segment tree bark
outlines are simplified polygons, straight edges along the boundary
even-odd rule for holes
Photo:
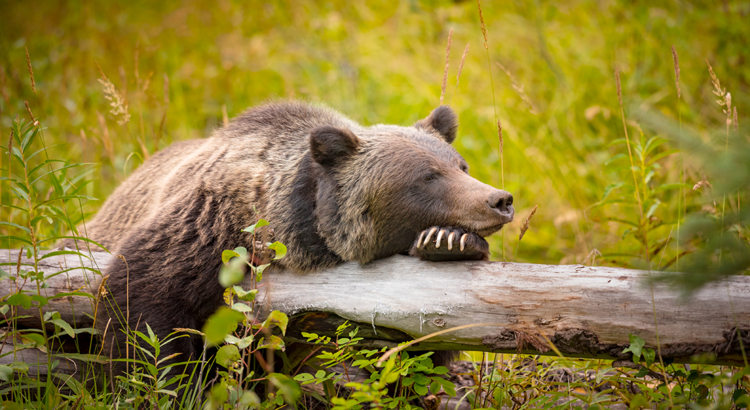
[[[714,363],[741,365],[744,361],[739,334],[745,346],[750,346],[750,276],[735,276],[710,284],[688,298],[664,284],[648,285],[649,272],[616,268],[575,265],[544,265],[498,262],[426,262],[404,256],[395,256],[365,265],[346,263],[321,272],[301,274],[276,270],[266,270],[257,301],[266,310],[280,310],[290,316],[287,341],[303,341],[302,332],[332,335],[345,320],[358,327],[363,347],[391,346],[439,331],[469,324],[484,324],[439,335],[413,347],[422,350],[462,350],[557,355],[611,359],[630,359],[630,353],[624,353],[631,333],[645,340],[647,347],[659,348],[664,359],[679,362],[695,362],[711,358]],[[97,295],[101,276],[81,267],[105,269],[112,256],[104,253],[93,253],[90,260],[70,255],[53,256],[42,261],[39,268],[45,273],[47,287],[41,290],[48,296],[78,290]],[[43,311],[58,311],[63,319],[78,327],[89,327],[93,324],[94,298],[67,296],[50,301]],[[0,251],[0,261],[14,277],[17,270],[18,251]],[[32,316],[17,322],[24,326],[39,326],[38,310],[34,308],[18,313]],[[18,281],[6,280],[0,281],[0,291],[4,296],[16,291]],[[28,281],[24,289],[36,291]],[[72,269],[64,273],[50,276],[63,269]]]

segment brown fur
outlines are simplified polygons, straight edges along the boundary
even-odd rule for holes
[[[299,272],[313,271],[345,261],[366,262],[408,251],[421,231],[432,226],[452,226],[479,237],[493,233],[513,218],[512,206],[503,199],[511,196],[469,177],[465,161],[449,144],[455,137],[457,122],[455,112],[442,106],[412,128],[380,124],[365,128],[331,109],[301,103],[286,102],[265,105],[249,110],[207,139],[177,143],[148,160],[108,199],[96,217],[87,226],[88,235],[125,259],[115,259],[107,271],[110,298],[98,314],[113,317],[104,349],[117,357],[124,357],[124,340],[117,317],[124,317],[126,288],[129,281],[130,326],[142,330],[146,322],[162,338],[176,328],[200,329],[209,315],[222,303],[222,289],[217,280],[223,250],[241,246],[250,247],[251,237],[240,229],[255,223],[258,216],[268,220],[274,231],[274,238],[288,246],[288,255],[277,264]],[[182,353],[180,360],[199,356],[202,343],[196,338],[182,338],[164,347],[162,354]]]

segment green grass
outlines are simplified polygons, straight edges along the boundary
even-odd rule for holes
[[[750,155],[746,127],[734,132],[716,100],[705,60],[709,61],[739,114],[740,126],[747,124],[750,47],[746,21],[750,6],[741,2],[651,4],[623,2],[482,2],[488,37],[486,51],[476,1],[291,2],[241,2],[197,0],[185,3],[135,1],[105,2],[0,2],[0,128],[4,147],[15,118],[30,119],[24,102],[46,129],[42,135],[50,157],[95,164],[95,171],[83,176],[74,192],[99,199],[59,208],[64,224],[37,223],[35,233],[45,238],[63,235],[66,227],[95,212],[104,200],[145,158],[174,141],[206,137],[227,118],[270,99],[295,98],[322,102],[363,123],[412,124],[439,104],[447,34],[453,28],[453,42],[445,101],[458,112],[461,123],[455,147],[469,162],[473,177],[514,193],[517,218],[503,233],[489,237],[493,258],[535,263],[578,263],[672,270],[681,251],[679,268],[702,274],[687,277],[692,288],[725,274],[745,272],[750,264],[748,246]],[[127,102],[130,122],[119,125],[99,82],[103,72]],[[4,205],[0,220],[24,225],[23,212]],[[679,53],[682,96],[677,100],[671,46]],[[625,125],[630,139],[625,138],[615,82],[615,68],[620,70]],[[540,205],[520,245],[517,238],[526,217],[536,204]],[[455,75],[465,44],[471,43],[458,88]],[[1,193],[3,205],[20,203],[5,181]],[[503,124],[504,150],[501,171],[496,120]],[[668,375],[688,384],[688,376],[672,365]],[[3,225],[0,234],[20,236],[24,229]],[[715,189],[690,189],[706,176]],[[35,93],[27,69],[25,46],[34,72]],[[1,248],[18,247],[22,244],[3,236]],[[582,360],[581,367],[598,369],[608,364]],[[717,376],[710,388],[738,381]],[[649,399],[667,401],[656,388]],[[67,192],[72,187],[62,184],[54,192]],[[6,176],[8,155],[0,155]],[[679,187],[684,164],[685,187]]]
[[[58,152],[77,160],[102,164],[88,193],[103,199],[141,162],[140,138],[152,154],[162,118],[166,114],[159,149],[176,140],[207,137],[221,123],[223,106],[230,118],[251,106],[273,98],[300,98],[323,102],[364,123],[409,124],[426,115],[439,102],[445,42],[449,28],[454,28],[454,44],[446,99],[460,113],[461,127],[456,147],[470,162],[472,175],[495,186],[501,186],[490,75],[475,3],[418,2],[322,3],[270,2],[241,3],[196,1],[185,5],[124,1],[99,3],[7,2],[0,6],[5,17],[0,33],[0,64],[5,77],[3,91],[9,98],[0,100],[0,123],[6,130],[16,115],[25,115],[24,99],[48,129],[49,143],[67,143]],[[498,112],[505,134],[505,185],[515,196],[520,221],[535,204],[541,204],[516,260],[540,263],[580,263],[594,248],[611,253],[628,253],[637,243],[619,240],[625,228],[604,223],[603,214],[587,208],[599,200],[614,176],[602,165],[618,151],[608,143],[622,137],[613,74],[616,65],[621,69],[626,103],[643,105],[677,119],[676,96],[670,46],[675,43],[682,64],[683,123],[702,131],[722,124],[722,114],[715,107],[704,59],[708,58],[734,97],[741,119],[747,103],[748,57],[747,36],[741,35],[743,4],[729,4],[726,11],[710,4],[652,6],[617,3],[568,2],[564,4],[483,3]],[[100,86],[98,64],[120,91],[126,90],[132,120],[125,126],[117,125],[109,111]],[[539,111],[533,115],[495,61],[506,66]],[[673,194],[656,216],[671,223],[677,218],[677,194]],[[452,95],[460,52],[466,43],[472,43],[456,95]],[[656,181],[677,181],[676,158],[668,158]],[[23,47],[28,46],[36,79],[37,94],[31,92]],[[106,156],[98,113],[105,117],[114,157]],[[507,254],[512,256],[521,222],[515,222],[506,233]],[[501,256],[499,234],[491,238],[493,255]],[[165,75],[169,80],[169,104],[164,97]],[[695,206],[695,195],[688,191],[688,207]],[[695,183],[695,169],[687,182]]]

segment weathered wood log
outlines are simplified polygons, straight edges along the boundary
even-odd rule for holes
[[[466,328],[437,336],[414,347],[423,350],[463,350],[555,354],[555,348],[565,356],[622,359],[631,357],[622,350],[629,345],[629,334],[641,336],[649,347],[657,348],[657,324],[661,353],[665,360],[688,362],[714,357],[714,363],[743,364],[738,334],[742,335],[744,346],[750,346],[750,277],[737,275],[709,285],[687,299],[665,285],[654,285],[653,289],[645,284],[650,272],[606,267],[566,266],[495,262],[453,262],[431,263],[404,256],[395,256],[362,266],[355,263],[346,263],[322,272],[303,274],[274,270],[266,271],[258,299],[263,307],[284,311],[291,319],[287,340],[302,341],[301,331],[332,335],[338,325],[347,320],[358,328],[364,346],[390,346],[442,330],[474,323],[486,325]],[[100,276],[82,268],[82,257],[62,255],[43,260],[39,267],[47,275],[45,294],[50,296],[79,289],[96,295]],[[73,296],[53,300],[44,310],[57,310],[65,320],[78,326],[91,326],[93,299]],[[0,251],[0,261],[10,273],[16,274],[17,251]],[[89,260],[83,259],[83,266],[104,268],[113,256],[95,252]],[[38,324],[38,309],[21,312],[33,317],[18,322],[28,326]],[[17,288],[12,280],[0,282],[0,292],[5,296]],[[71,270],[52,277],[61,268]]]

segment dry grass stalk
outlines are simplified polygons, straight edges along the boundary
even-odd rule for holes
[[[111,108],[109,112],[116,117],[120,117],[117,122],[122,126],[130,121],[130,115],[128,109],[128,105],[125,99],[116,89],[114,85],[106,76],[97,63],[102,78],[97,80],[103,85],[105,97],[110,103]]]
[[[7,105],[9,102],[9,96],[5,87],[6,81],[6,76],[4,68],[0,66],[0,91]]]
[[[446,88],[447,84],[447,80],[449,69],[449,60],[450,50],[452,42],[452,37],[453,29],[451,28],[449,32],[446,49],[445,56],[445,61],[444,74],[442,82],[440,101],[440,105],[443,105]]]
[[[498,120],[497,123],[499,142],[499,146],[500,154],[504,154],[504,141],[502,131],[502,126],[500,120]]]
[[[533,217],[537,210],[539,205],[535,205],[535,206],[527,217],[521,230],[519,237],[519,242],[520,242],[528,229],[529,229],[530,225],[530,221],[532,217]]]
[[[141,88],[141,93],[145,94],[150,84],[150,81],[154,73],[151,70],[147,76],[143,83],[143,85]]]
[[[516,91],[519,96],[525,103],[529,105],[530,109],[529,110],[532,114],[537,115],[539,112],[529,96],[525,92],[523,86],[519,84],[517,80],[509,70],[499,62],[496,62],[496,64],[508,77],[511,83],[511,87]]]
[[[701,181],[700,181],[693,186],[693,191],[696,191],[704,187],[709,190],[713,187],[712,186],[707,179],[705,175],[704,175]]]
[[[118,68],[118,73],[119,73],[122,91],[122,95],[126,102],[127,102],[128,98],[127,81],[127,74],[125,69],[121,64]]]
[[[481,26],[481,30],[483,35],[484,41],[484,45],[485,49],[488,49],[488,39],[487,32],[485,24],[483,17],[480,0],[477,0],[477,2],[479,14]]]
[[[229,122],[228,115],[226,107],[226,104],[223,104],[222,107],[222,114],[223,124],[225,127],[228,126]]]
[[[733,121],[734,131],[737,132],[739,131],[738,120],[738,116],[736,106],[733,109]]]
[[[618,99],[621,110],[621,114],[628,151],[629,161],[630,159],[632,173],[634,181],[634,188],[638,205],[641,221],[644,217],[643,210],[643,206],[638,189],[638,184],[636,176],[636,172],[632,152],[631,145],[629,141],[629,135],[627,129],[626,119],[624,114],[624,110],[621,87],[619,67],[615,69],[616,86]],[[644,241],[647,245],[648,242],[644,236]],[[649,255],[648,249],[646,249],[646,255]]]
[[[590,258],[591,260],[592,265],[595,265],[597,256],[602,257],[601,253],[598,249],[594,248],[586,257],[581,263],[581,264],[585,264]]]
[[[104,116],[97,110],[96,113],[99,123],[101,131],[100,138],[104,147],[110,162],[114,164],[115,159],[114,154],[113,144],[109,134],[109,131]]]
[[[722,110],[727,116],[727,126],[729,126],[731,122],[731,94],[726,91],[726,88],[722,88],[719,80],[715,74],[710,64],[707,59],[706,61],[711,78],[712,84],[714,87],[713,93],[721,99],[716,101],[719,106],[726,107]]]
[[[500,120],[497,120],[498,135],[499,141],[499,154],[501,165],[501,186],[504,187],[504,141],[502,132],[502,128]]]
[[[673,57],[674,65],[675,77],[675,81],[678,97],[679,98],[681,98],[681,90],[679,82],[680,78],[680,70],[678,56],[676,49],[674,45],[672,45],[671,49]]]
[[[164,74],[164,84],[163,88],[164,96],[164,104],[168,107],[170,102],[169,93],[169,78],[167,74]]]
[[[12,155],[13,142],[14,132],[11,130],[7,147],[8,151],[8,179],[11,179],[12,159]]]
[[[35,83],[32,66],[30,61],[30,57],[29,52],[27,47],[25,47],[26,58],[27,62],[28,69],[30,76],[32,89],[35,94],[36,94]]]
[[[167,116],[170,101],[169,96],[169,79],[167,75],[168,74],[164,74],[164,97],[164,112],[162,118],[160,122],[159,128],[154,144],[155,144],[154,151],[155,152],[159,150],[159,142],[163,133],[163,130]]]
[[[463,68],[465,60],[466,57],[469,49],[469,43],[467,43],[467,44],[461,58],[458,70],[456,85],[456,89],[458,85]]]
[[[39,123],[35,118],[32,112],[29,104],[28,101],[24,101],[25,106],[30,117],[34,126],[37,126]]]

